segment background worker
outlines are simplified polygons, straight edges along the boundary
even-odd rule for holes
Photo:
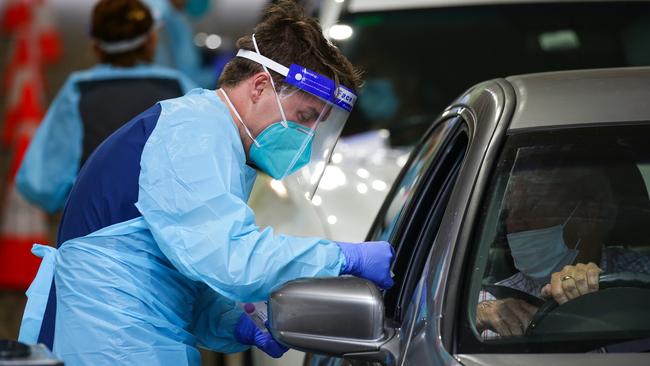
[[[181,96],[194,87],[194,83],[181,73],[171,69],[151,64],[156,49],[157,37],[152,16],[148,8],[138,0],[101,0],[95,6],[92,13],[91,30],[92,44],[99,63],[90,69],[72,73],[50,106],[29,147],[16,178],[17,187],[26,198],[51,213],[62,209],[80,168],[92,152],[103,140],[129,120],[160,100]]]

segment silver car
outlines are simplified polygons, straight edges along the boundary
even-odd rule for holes
[[[650,75],[650,67],[558,72],[517,76],[483,82],[467,91],[444,111],[418,144],[387,197],[368,236],[368,240],[388,240],[395,246],[396,258],[393,267],[395,286],[384,294],[368,281],[352,277],[297,280],[275,291],[269,302],[272,332],[278,340],[297,349],[312,353],[305,362],[314,365],[572,365],[650,365],[650,328]],[[508,316],[496,317],[492,324],[481,324],[481,304],[487,301],[498,302],[509,301],[526,302],[532,310],[517,329],[498,327]],[[567,287],[575,278],[557,274],[587,263],[602,270],[595,288]],[[550,281],[569,293],[569,301],[556,301],[545,289]]]

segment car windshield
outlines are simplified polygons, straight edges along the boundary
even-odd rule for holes
[[[439,113],[450,103],[471,86],[484,80],[518,74],[559,70],[650,65],[650,2],[572,2],[529,4],[504,4],[484,6],[444,7],[435,8],[346,14],[339,22],[353,27],[352,37],[337,42],[347,57],[364,71],[365,85],[361,88],[359,98],[343,134],[350,134],[380,128],[390,129],[392,146],[407,146],[415,143]]]
[[[519,133],[508,137],[483,205],[476,234],[467,316],[473,340],[482,347],[491,345],[517,345],[509,351],[588,351],[634,338],[650,337],[650,235],[650,145],[647,141],[650,125],[636,126],[570,128],[552,131]]]

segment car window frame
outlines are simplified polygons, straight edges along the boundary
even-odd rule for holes
[[[474,86],[461,95],[447,110],[457,109],[469,124],[470,130],[470,140],[465,159],[442,221],[427,257],[427,261],[420,280],[421,291],[426,294],[425,300],[416,304],[411,330],[406,336],[411,344],[416,338],[420,348],[425,343],[429,345],[426,351],[414,352],[425,357],[435,357],[442,360],[455,354],[458,295],[457,289],[462,285],[458,263],[462,258],[470,231],[466,226],[467,220],[471,220],[478,206],[475,201],[475,195],[485,189],[491,166],[499,152],[499,146],[515,110],[515,93],[511,84],[505,79],[494,79]],[[407,346],[405,354],[411,354],[411,346]]]
[[[400,188],[400,184],[420,155],[438,129],[450,126],[448,131],[437,142],[436,153],[432,155],[426,165],[421,168],[422,172],[418,182],[413,187],[413,192],[407,201],[403,210],[399,213],[395,227],[388,239],[395,249],[395,260],[392,269],[395,275],[396,283],[392,289],[384,292],[384,302],[387,317],[399,322],[401,313],[398,309],[398,300],[400,296],[402,285],[406,278],[408,263],[406,263],[406,269],[397,268],[403,264],[401,255],[407,246],[405,238],[414,235],[407,229],[414,224],[414,215],[420,204],[421,193],[428,181],[430,169],[436,164],[438,157],[449,143],[450,138],[454,136],[462,122],[458,115],[447,115],[433,124],[418,144],[416,149],[411,154],[407,163],[401,171],[380,209],[367,236],[366,241],[377,240],[377,236],[382,232],[381,227],[395,196]]]
[[[407,269],[397,302],[396,312],[400,312],[400,319],[405,318],[407,308],[423,272],[428,254],[432,249],[444,215],[447,209],[451,195],[470,147],[471,140],[469,123],[463,117],[457,116],[461,123],[446,143],[444,155],[437,159],[436,166],[432,167],[434,171],[427,172],[427,179],[418,199],[419,206],[424,205],[423,209],[412,214],[425,214],[424,222],[421,229],[417,233],[416,239],[411,252]],[[442,189],[434,188],[434,180],[439,177],[441,165],[446,164],[450,162],[448,158],[453,158],[451,168],[443,176]],[[427,207],[428,202],[433,203]],[[455,151],[459,149],[463,151]]]

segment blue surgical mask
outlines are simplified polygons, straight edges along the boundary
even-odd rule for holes
[[[548,283],[552,274],[558,271],[566,265],[573,263],[578,253],[579,239],[574,249],[569,249],[564,241],[564,229],[568,221],[575,211],[575,209],[563,224],[541,229],[531,230],[508,234],[507,238],[514,261],[515,267],[526,276],[534,280],[536,284],[540,285]]]
[[[260,169],[275,179],[281,179],[293,173],[309,163],[311,156],[313,134],[312,130],[292,121],[286,121],[284,111],[278,98],[278,104],[283,120],[267,126],[255,139],[252,135],[226,93],[223,89],[219,89],[230,107],[252,141],[249,153],[249,159]]]
[[[249,153],[249,159],[260,169],[275,179],[281,179],[293,173],[309,163],[311,157],[312,139],[313,132],[309,129],[296,123],[288,120],[286,128],[281,121],[272,124],[267,127],[257,136],[256,140],[257,144],[252,144]],[[306,135],[311,137],[306,141]]]

